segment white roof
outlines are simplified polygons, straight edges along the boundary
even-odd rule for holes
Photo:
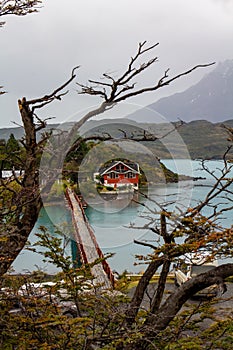
[[[2,178],[8,178],[13,176],[13,171],[11,170],[3,170],[2,173]],[[17,177],[23,174],[25,172],[21,170],[15,170],[14,173],[16,177],[17,175]]]
[[[119,161],[115,163],[108,167],[102,174],[103,175],[109,172],[111,169],[112,168],[119,164],[123,164],[124,165],[128,168],[134,173],[139,173],[137,174],[141,173],[139,171],[139,166],[136,162],[135,164],[137,165],[138,170],[136,170],[130,167],[130,165],[127,165],[129,164],[122,162],[124,161]]]

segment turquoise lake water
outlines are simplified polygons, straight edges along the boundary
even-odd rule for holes
[[[197,177],[205,177],[206,179],[195,181],[182,181],[177,184],[161,184],[149,186],[148,191],[148,195],[154,200],[149,202],[144,198],[139,196],[135,199],[145,205],[143,206],[131,201],[128,197],[123,197],[115,201],[108,201],[88,207],[86,214],[94,230],[98,242],[104,253],[110,252],[116,254],[108,260],[111,268],[120,272],[127,270],[133,272],[138,272],[145,269],[145,265],[135,265],[136,260],[134,255],[144,255],[150,252],[149,248],[133,243],[134,239],[141,241],[148,241],[155,244],[155,236],[149,230],[140,228],[147,224],[150,219],[155,217],[158,210],[158,205],[162,205],[166,202],[168,206],[169,210],[182,210],[201,201],[213,184],[213,177],[209,174],[213,171],[216,176],[220,174],[219,170],[222,166],[222,162],[218,161],[210,161],[206,163],[209,168],[209,173],[205,173],[201,170],[200,161],[178,160],[164,160],[165,165],[170,169],[181,174]],[[62,231],[67,232],[71,232],[71,218],[69,210],[64,206],[49,206],[42,210],[37,223],[29,238],[30,243],[34,243],[36,239],[35,233],[39,231],[39,226],[46,226],[50,232],[54,232],[54,224]],[[30,271],[40,268],[50,273],[56,272],[56,268],[52,265],[43,262],[40,255],[24,250],[15,261],[13,267],[16,272]],[[232,226],[232,211],[228,211],[222,221],[225,226]],[[70,249],[67,245],[67,254],[70,254]],[[149,212],[147,207],[154,211],[154,213]],[[232,172],[228,175],[233,176]]]

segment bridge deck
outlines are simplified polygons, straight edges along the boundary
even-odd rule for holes
[[[80,201],[77,200],[73,192],[68,188],[67,193],[68,199],[71,207],[73,223],[75,228],[75,233],[74,234],[76,242],[81,248],[81,252],[82,258],[84,262],[92,263],[96,260],[103,256],[95,238],[93,230],[89,224],[83,211]],[[91,268],[91,272],[95,279],[95,283],[102,286],[102,288],[107,289],[112,289],[113,277],[111,282],[109,277],[105,271],[102,263],[100,263],[95,265]],[[110,270],[108,266],[109,272]]]

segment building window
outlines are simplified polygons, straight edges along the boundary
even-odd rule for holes
[[[117,172],[118,171],[124,171],[125,170],[125,166],[122,164],[117,164],[115,168]]]
[[[108,174],[108,178],[113,179],[118,178],[118,174],[117,174],[113,172],[112,172]]]
[[[134,173],[130,172],[127,174],[125,174],[125,177],[129,178],[129,179],[137,177],[136,176]]]

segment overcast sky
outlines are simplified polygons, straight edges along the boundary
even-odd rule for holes
[[[1,115],[0,127],[13,126],[12,121],[20,123],[20,117],[17,108],[17,99],[25,96],[29,99],[42,96],[50,92],[69,78],[72,68],[77,65],[81,65],[77,75],[77,81],[84,83],[89,79],[99,79],[102,73],[111,72],[116,76],[126,68],[130,57],[136,52],[138,42],[147,40],[149,44],[160,42],[159,46],[154,50],[153,54],[159,57],[159,61],[145,74],[141,83],[146,86],[150,85],[160,77],[166,68],[170,68],[170,76],[198,64],[233,59],[233,0],[114,0],[84,0],[45,0],[39,13],[21,17],[5,17],[6,24],[0,31],[1,44],[0,61],[1,72],[0,83],[8,93],[0,97]],[[56,117],[55,121],[62,122],[79,118],[83,110],[98,103],[98,99],[76,94],[77,87],[74,82],[70,87],[70,94],[65,96],[62,102],[56,102],[40,111],[42,116]],[[127,106],[129,110],[150,104],[163,97],[185,89],[199,80],[205,74],[213,68],[197,71],[190,75],[157,92],[151,93],[128,100]]]

